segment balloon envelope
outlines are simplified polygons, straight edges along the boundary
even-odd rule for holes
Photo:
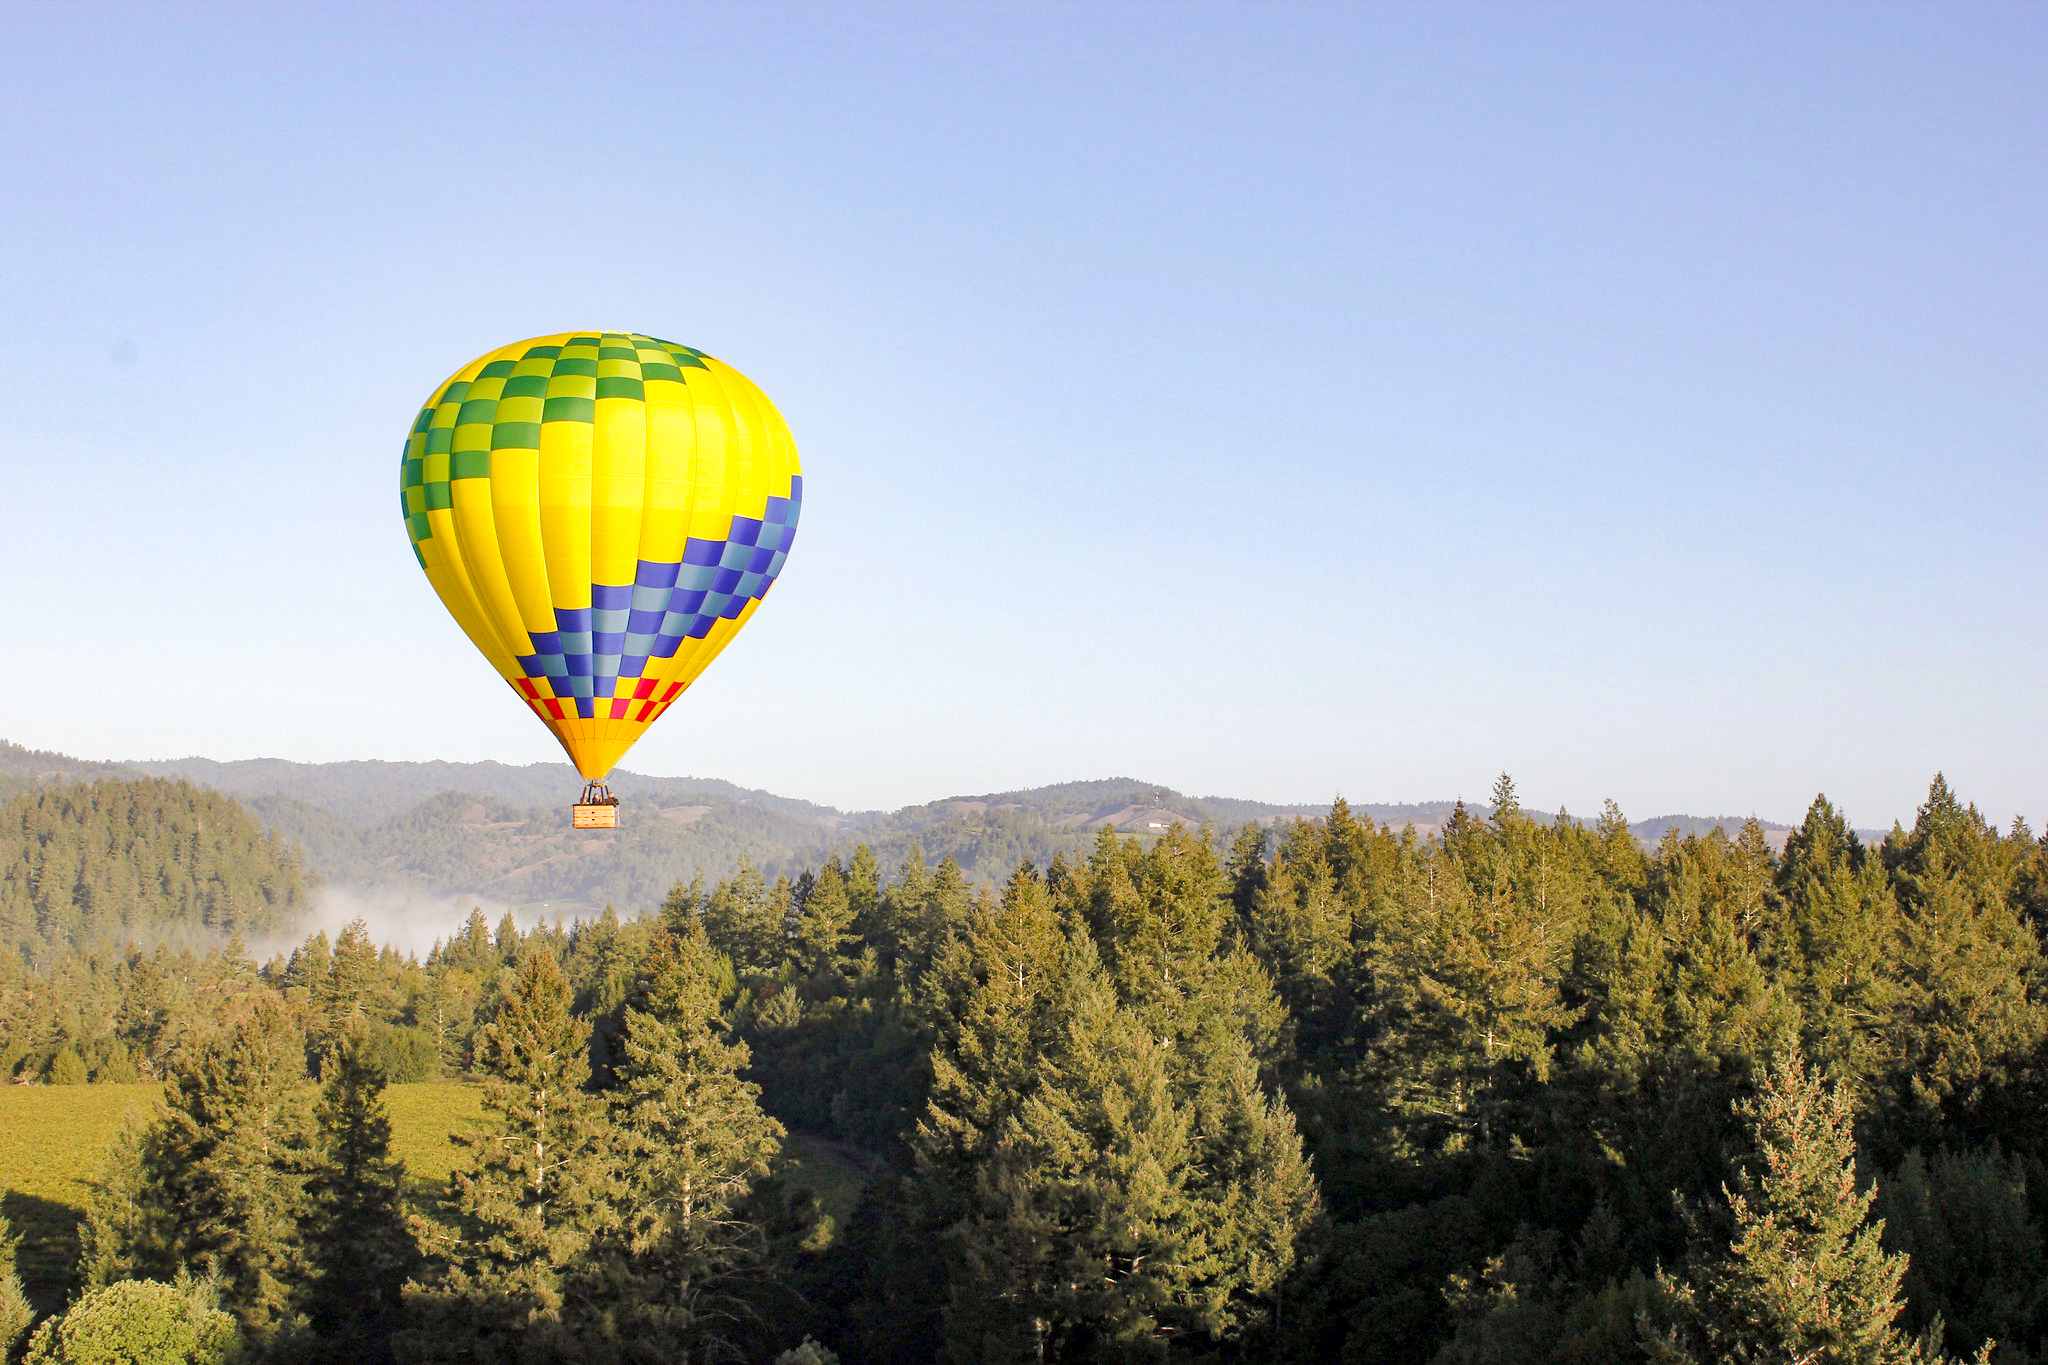
[[[600,780],[746,624],[782,568],[798,522],[803,483],[793,439],[773,404],[738,371],[696,350],[640,334],[587,332],[539,337],[494,350],[456,371],[421,410],[406,442],[402,468],[402,504],[413,549],[440,599],[480,651],[558,739],[584,778]]]

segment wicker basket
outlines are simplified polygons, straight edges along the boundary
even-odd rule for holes
[[[618,825],[618,808],[616,804],[579,804],[572,806],[572,827],[578,829],[616,829]]]

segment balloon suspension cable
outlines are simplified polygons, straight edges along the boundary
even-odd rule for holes
[[[583,793],[577,805],[593,805],[618,806],[618,799],[612,795],[605,783],[597,781],[591,781],[586,783]]]

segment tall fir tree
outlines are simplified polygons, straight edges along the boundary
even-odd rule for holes
[[[1844,1091],[1807,1067],[1797,1049],[1788,1049],[1761,1068],[1756,1094],[1736,1105],[1746,1141],[1732,1185],[1724,1186],[1722,1200],[1692,1215],[1693,1242],[1681,1273],[1658,1276],[1673,1321],[1662,1327],[1646,1324],[1646,1343],[1652,1359],[1674,1365],[1760,1365],[1802,1361],[1822,1365],[1905,1365],[1920,1358],[1920,1349],[1893,1324],[1904,1306],[1898,1296],[1907,1258],[1883,1250],[1883,1221],[1870,1219],[1876,1190],[1857,1181],[1851,1111]]]
[[[958,1184],[946,1229],[952,1273],[941,1358],[953,1364],[1135,1358],[1160,1350],[1188,1225],[1182,1188],[1192,1154],[1189,1114],[1173,1101],[1164,1051],[1133,1014],[1122,1009],[1089,944],[1075,941],[1063,952],[1056,1035],[1050,1046],[1024,1059],[1026,1074],[979,1143],[986,1155],[954,1165]],[[934,1115],[946,1113],[943,1093],[934,1095]],[[936,1136],[940,1126],[929,1119],[920,1134]]]
[[[1937,775],[1911,833],[1886,841],[1884,851],[1901,909],[1886,1032],[1892,1056],[1887,1134],[1897,1144],[1938,1139],[1945,1111],[1972,1104],[1989,1088],[2016,1073],[2048,1036],[2048,1008],[2039,996],[2045,969],[2040,941],[2014,902],[2015,851]]]
[[[900,978],[916,983],[929,971],[949,943],[962,935],[975,900],[974,893],[960,867],[949,854],[934,869],[924,868],[922,849],[914,844],[900,879],[887,890]]]
[[[1212,849],[1181,831],[1148,855],[1103,845],[1090,881],[1123,885],[1094,904],[1093,915],[1117,940],[1134,999],[1122,999],[1099,946],[1079,924],[1069,933],[1047,887],[1024,866],[935,970],[940,1018],[930,1099],[914,1140],[924,1221],[949,1249],[950,1295],[944,1316],[948,1360],[1141,1359],[1179,1341],[1201,1350],[1235,1338],[1291,1263],[1296,1239],[1315,1207],[1314,1185],[1287,1107],[1262,1090],[1252,1039],[1272,987],[1247,959],[1217,953],[1231,906]]]
[[[176,1060],[166,1078],[163,1110],[141,1145],[140,1211],[133,1261],[142,1274],[168,1280],[181,1271],[218,1283],[224,1307],[254,1341],[261,1342],[290,1327],[308,1274],[303,1229],[308,1209],[306,1187],[313,1147],[309,1088],[305,1080],[303,1039],[279,1001],[268,992],[252,992],[236,1000],[237,1012],[215,1035]]]
[[[845,863],[845,877],[848,893],[854,912],[854,933],[862,943],[882,948],[884,901],[880,866],[871,848],[863,843],[857,845]]]
[[[333,1048],[351,1028],[382,1010],[380,973],[376,945],[371,941],[366,922],[359,918],[346,925],[335,941],[330,962],[323,978],[313,983],[312,1000],[318,1023],[314,1042],[324,1048]]]
[[[835,856],[822,867],[803,896],[794,934],[799,969],[808,977],[828,976],[842,981],[854,973],[853,951],[857,943],[855,929],[857,910],[841,861]]]
[[[705,900],[701,924],[714,947],[728,957],[742,978],[773,975],[787,957],[788,937],[782,914],[766,879],[751,863],[744,860],[733,877],[719,883]]]
[[[143,1154],[152,1126],[132,1110],[104,1156],[97,1176],[88,1189],[76,1275],[83,1288],[96,1288],[137,1274],[145,1240],[145,1174]]]
[[[385,1076],[367,1059],[367,1032],[359,1025],[343,1037],[340,1049],[329,1058],[321,1098],[315,1110],[318,1132],[317,1156],[308,1185],[311,1206],[307,1240],[312,1273],[306,1308],[316,1344],[308,1354],[337,1364],[390,1360],[390,1338],[399,1323],[403,1286],[418,1268],[419,1252],[403,1206],[403,1165],[390,1156],[391,1125],[383,1098]]]
[[[1891,1013],[1896,989],[1889,965],[1899,946],[1897,909],[1881,861],[1869,855],[1837,809],[1822,795],[1815,798],[1800,826],[1790,834],[1774,878],[1783,916],[1775,927],[1769,951],[1778,974],[1789,983],[1800,1008],[1805,1052],[1818,1064],[1865,1090],[1885,1069],[1884,1022]]]
[[[933,973],[933,998],[926,1007],[939,1035],[931,1057],[930,1103],[916,1125],[916,1148],[921,1166],[940,1186],[963,1192],[974,1167],[986,1158],[998,1125],[1017,1105],[1035,1056],[1051,1044],[1062,1025],[1062,992],[1067,981],[1069,945],[1044,884],[1026,864],[1012,875],[999,901],[977,913],[972,932],[945,953]]]
[[[595,922],[579,925],[575,940],[576,958],[583,964],[576,1001],[577,1013],[590,1017],[604,1018],[615,1014],[630,993],[645,944],[638,926],[623,926],[614,908],[608,904]]]
[[[499,965],[508,967],[517,966],[522,959],[527,937],[520,932],[515,915],[508,909],[501,918],[495,930],[493,944]],[[538,933],[541,926],[537,926],[534,932]]]
[[[1254,822],[1245,825],[1232,840],[1225,862],[1225,870],[1230,886],[1230,897],[1240,935],[1247,933],[1254,908],[1268,881],[1268,847],[1271,841],[1271,832],[1265,825]]]
[[[1282,838],[1270,870],[1252,894],[1246,916],[1250,948],[1273,975],[1277,988],[1297,1023],[1301,1048],[1310,1062],[1318,1061],[1347,1025],[1351,1013],[1340,989],[1352,945],[1352,909],[1340,892],[1338,880],[1326,855],[1328,842],[1320,828],[1300,820]]]
[[[591,1326],[590,1304],[575,1295],[592,1241],[609,1219],[609,1137],[601,1101],[589,1091],[588,1026],[570,1015],[571,988],[544,943],[529,950],[477,1040],[476,1069],[484,1076],[483,1127],[456,1138],[470,1159],[450,1177],[454,1238],[428,1247],[438,1263],[405,1290],[416,1323],[397,1340],[399,1358],[411,1361],[573,1361],[586,1355]]]
[[[327,934],[322,929],[293,950],[281,976],[274,984],[293,1005],[316,1010],[319,993],[325,990],[332,972],[332,950]]]
[[[694,1363],[738,1358],[744,1280],[760,1263],[762,1235],[741,1208],[779,1153],[784,1129],[759,1108],[759,1088],[739,1075],[749,1060],[746,1046],[725,1038],[719,991],[720,965],[702,930],[690,926],[658,936],[625,1013],[625,1028],[612,1103],[613,1138],[620,1176],[623,1222],[606,1246],[611,1276],[607,1291],[617,1335],[628,1361]]]
[[[498,964],[488,919],[480,907],[473,907],[459,934],[449,942],[446,952],[452,964],[474,973],[483,972]]]
[[[1988,1339],[2001,1343],[2001,1361],[2038,1358],[2043,1326],[2048,1324],[2048,1243],[2034,1214],[2035,1197],[2028,1185],[2040,1178],[2040,1165],[1992,1145],[1924,1154],[1915,1150],[1881,1182],[1874,1210],[1884,1218],[1884,1245],[1911,1258],[1902,1284],[1908,1307],[1902,1320],[1910,1330],[1930,1335],[1941,1330],[1948,1350],[1971,1351]]]
[[[1375,937],[1368,969],[1375,986],[1362,1011],[1366,1043],[1362,1075],[1402,1123],[1405,1144],[1416,1150],[1488,1148],[1510,1141],[1514,1128],[1513,1103],[1527,1082],[1547,1079],[1553,1055],[1553,1038],[1573,1017],[1560,985],[1574,940],[1569,927],[1519,895],[1513,879],[1473,875],[1498,839],[1492,830],[1468,818],[1461,830],[1424,855],[1405,914]]]

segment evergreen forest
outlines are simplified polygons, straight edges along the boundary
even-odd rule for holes
[[[983,1362],[1833,1362],[2048,1361],[2048,846],[2023,823],[1996,829],[1937,777],[1911,826],[1864,838],[1822,797],[1790,831],[1711,825],[1647,840],[1611,805],[1594,821],[1525,811],[1504,776],[1483,808],[1453,807],[1425,830],[1336,804],[1307,817],[1095,832],[1001,868],[859,842],[777,870],[749,860],[567,924],[472,916],[422,956],[377,943],[362,923],[304,938],[304,855],[227,796],[167,778],[78,777],[24,788],[0,809],[0,1069],[19,1084],[155,1081],[163,1101],[114,1143],[84,1221],[56,1259],[0,1235],[0,1343],[14,1360],[965,1364]],[[385,1087],[434,1077],[479,1087],[483,1108],[448,1182],[420,1195],[393,1156]],[[858,1174],[859,1199],[836,1216],[788,1173],[799,1146]]]

